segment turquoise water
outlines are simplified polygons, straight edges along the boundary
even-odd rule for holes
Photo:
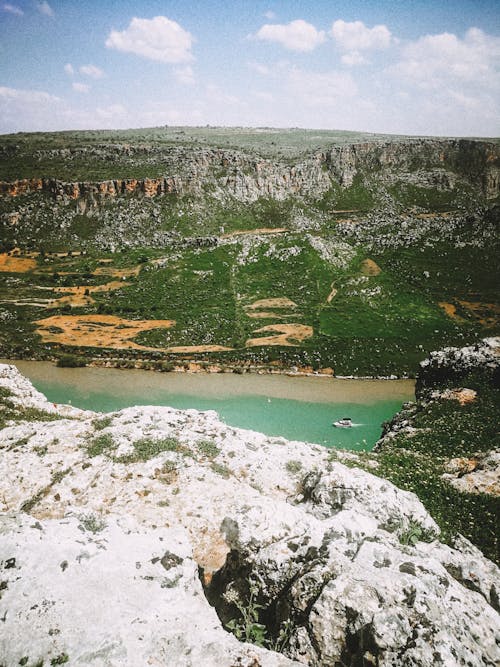
[[[180,409],[216,410],[223,421],[229,425],[259,431],[269,435],[351,449],[370,449],[380,436],[382,422],[393,416],[400,408],[402,403],[413,398],[413,383],[408,381],[338,380],[330,378],[295,378],[283,376],[258,376],[226,374],[196,375],[93,368],[73,369],[59,368],[44,362],[16,362],[16,365],[51,402],[68,403],[81,408],[104,412],[112,411],[135,405],[165,405]],[[350,416],[355,426],[350,429],[337,429],[332,426],[332,422],[344,416]]]

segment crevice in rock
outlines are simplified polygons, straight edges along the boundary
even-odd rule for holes
[[[307,651],[308,664],[320,664],[321,650],[310,627],[310,616],[311,610],[332,574],[322,571],[326,556],[324,550],[311,547],[298,556],[296,560],[290,562],[290,568],[286,571],[269,563],[268,571],[259,571],[245,553],[231,550],[223,567],[208,577],[202,567],[198,570],[203,589],[208,601],[215,609],[224,627],[242,641],[249,641],[296,659]],[[295,585],[302,586],[298,594],[303,603],[300,609],[296,606],[297,591],[292,590]]]

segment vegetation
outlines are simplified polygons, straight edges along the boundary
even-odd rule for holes
[[[85,530],[94,533],[100,532],[106,528],[106,521],[101,517],[95,514],[89,513],[89,514],[80,515],[79,519],[81,524]]]
[[[86,367],[86,360],[83,358],[76,355],[68,354],[63,354],[58,358],[56,366],[61,367],[70,367],[74,368],[81,367]]]
[[[460,385],[478,391],[475,401],[461,405],[458,401],[445,398],[436,398],[430,401],[427,395],[421,396],[413,408],[404,412],[401,417],[415,430],[410,433],[404,429],[385,441],[380,454],[366,454],[366,461],[375,460],[378,464],[376,474],[391,481],[401,488],[416,493],[441,528],[443,540],[450,541],[458,533],[465,536],[481,549],[486,556],[495,561],[500,562],[500,545],[498,531],[498,517],[500,513],[500,498],[484,493],[464,493],[455,488],[442,476],[446,471],[446,465],[450,459],[461,457],[466,461],[473,460],[479,453],[490,451],[496,442],[498,425],[500,418],[500,389],[480,374],[473,373],[460,378]],[[373,468],[367,465],[366,469],[374,473]]]

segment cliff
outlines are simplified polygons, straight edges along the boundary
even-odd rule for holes
[[[498,569],[464,538],[456,535],[451,547],[439,541],[439,529],[417,497],[372,474],[352,467],[353,457],[344,452],[334,456],[325,448],[225,426],[214,412],[138,406],[104,416],[48,403],[12,366],[0,365],[3,428],[0,437],[3,475],[0,480],[1,517],[0,653],[5,666],[39,662],[111,665],[163,664],[220,666],[335,665],[495,665],[500,659],[496,638],[500,630]]]
[[[81,181],[65,182],[56,178],[34,178],[0,182],[0,195],[11,197],[32,193],[44,193],[58,201],[86,200],[94,204],[122,195],[139,195],[154,197],[167,194],[223,197],[228,196],[243,202],[256,201],[260,196],[282,200],[288,197],[304,197],[319,198],[333,186],[350,187],[356,176],[369,174],[383,177],[390,182],[400,180],[451,188],[459,178],[475,186],[486,199],[495,199],[500,193],[500,145],[492,142],[464,140],[413,139],[405,141],[383,142],[366,142],[335,146],[316,152],[304,160],[292,165],[282,162],[257,157],[234,150],[194,148],[144,149],[138,153],[147,170],[148,159],[154,155],[154,171],[160,169],[165,175],[153,178],[123,178],[98,181]],[[50,156],[70,161],[83,152],[87,159],[106,160],[106,148],[75,151],[65,149],[49,151]],[[130,154],[137,160],[137,148],[109,146],[109,156]],[[46,154],[42,151],[33,156],[34,163]],[[134,171],[137,162],[131,162],[130,170]]]

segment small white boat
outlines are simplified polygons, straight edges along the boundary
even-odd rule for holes
[[[345,417],[337,421],[333,422],[333,426],[337,427],[338,428],[350,428],[353,426],[351,418]]]

